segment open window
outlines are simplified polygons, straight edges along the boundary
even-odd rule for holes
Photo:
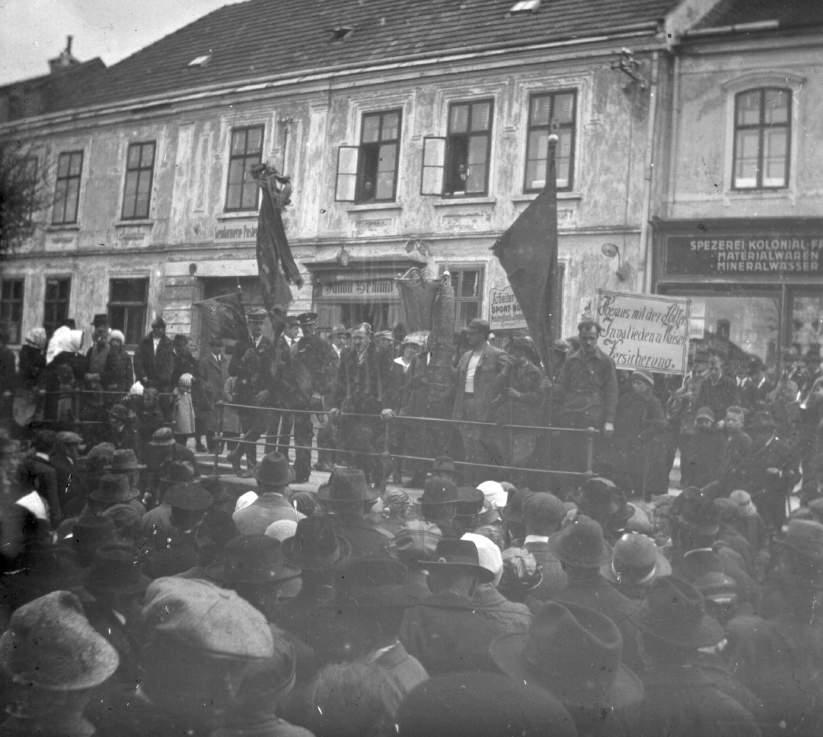
[[[335,201],[360,203],[377,202],[393,202],[396,198],[402,111],[396,110],[363,114],[360,146],[339,146]]]

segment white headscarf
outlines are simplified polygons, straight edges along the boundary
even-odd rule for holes
[[[77,353],[81,351],[84,338],[84,334],[82,330],[73,330],[66,326],[61,326],[55,330],[47,349],[46,356],[46,361],[47,365],[51,363],[57,355],[64,352]]]

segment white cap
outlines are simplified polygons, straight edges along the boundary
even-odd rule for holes
[[[250,505],[258,499],[258,495],[254,490],[250,490],[238,496],[234,511],[237,512]]]
[[[281,543],[285,540],[295,536],[297,528],[297,520],[281,519],[270,524],[266,529],[264,534],[269,537],[279,540]]]
[[[144,391],[144,387],[140,381],[136,381],[129,389],[129,396],[143,396]]]
[[[478,552],[478,563],[480,567],[485,569],[492,573],[494,577],[493,585],[497,585],[502,577],[503,569],[503,564],[502,553],[499,547],[491,540],[483,535],[472,533],[464,533],[460,540],[469,541],[475,544]]]
[[[486,505],[498,510],[505,508],[508,502],[508,493],[501,483],[491,480],[487,480],[475,487],[484,494]]]

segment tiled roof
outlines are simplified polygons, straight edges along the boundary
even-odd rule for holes
[[[823,0],[721,0],[697,25],[697,29],[715,28],[777,20],[780,28],[792,28],[819,25],[823,24]]]
[[[291,75],[336,67],[349,68],[392,60],[434,56],[472,48],[493,48],[603,35],[621,27],[659,22],[679,0],[542,0],[538,12],[507,15],[515,0],[251,0],[220,8],[110,67],[102,81],[77,99],[78,105],[106,103],[280,75]],[[355,30],[344,41],[330,42],[333,27],[350,26]],[[188,66],[194,58],[212,53],[206,65]]]

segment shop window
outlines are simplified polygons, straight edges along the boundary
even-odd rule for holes
[[[68,318],[71,281],[71,277],[46,278],[43,325],[49,335],[62,323]]]
[[[478,267],[468,268],[458,268],[450,268],[451,279],[455,294],[456,307],[455,316],[455,325],[458,330],[467,326],[471,320],[481,316],[483,280],[483,269]]]
[[[493,113],[493,100],[453,103],[449,107],[447,137],[425,137],[424,142],[421,193],[425,195],[471,196],[482,196],[488,194],[489,166],[491,148]]]
[[[572,90],[530,95],[529,104],[524,188],[524,192],[538,192],[545,188],[548,156],[548,138],[553,132],[559,139],[555,150],[556,180],[557,190],[569,191],[573,188],[576,105],[576,92]]]
[[[77,222],[81,177],[83,161],[83,151],[78,151],[60,153],[58,160],[52,220],[53,224],[73,224]]]
[[[21,330],[23,306],[24,282],[23,278],[5,278],[0,281],[0,325],[4,325],[8,333],[8,342],[15,345],[21,343]]]
[[[251,168],[262,161],[264,126],[250,126],[232,129],[231,136],[225,211],[237,211],[256,210],[258,206],[258,186],[251,174]]]
[[[782,188],[788,186],[791,129],[792,90],[776,88],[760,88],[740,92],[735,97],[733,172],[733,186],[736,190]]]
[[[137,345],[143,336],[146,320],[148,296],[148,278],[117,278],[110,280],[110,293],[108,309],[109,320],[112,328],[123,332],[127,345],[132,346]]]
[[[155,142],[132,143],[128,146],[122,213],[122,220],[135,219],[147,219],[149,215],[155,153]]]
[[[375,202],[390,202],[396,199],[402,112],[398,110],[363,114],[360,146],[339,146],[335,197],[337,201],[362,203]]]

